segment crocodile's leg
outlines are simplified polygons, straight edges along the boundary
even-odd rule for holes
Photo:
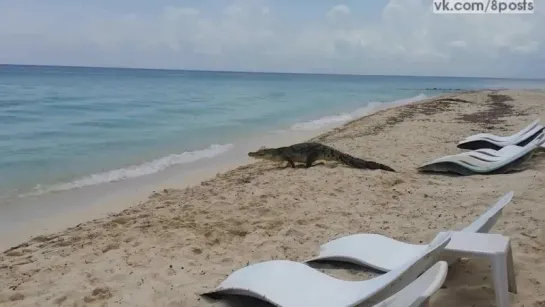
[[[315,152],[311,152],[307,157],[306,162],[306,168],[310,168],[312,165],[316,160],[318,156],[319,155]]]
[[[290,157],[286,157],[286,159],[288,163],[288,165],[292,167],[293,168],[295,168],[295,165],[293,161]]]

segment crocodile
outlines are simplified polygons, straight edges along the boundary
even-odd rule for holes
[[[267,148],[263,147],[254,152],[249,152],[248,156],[253,158],[279,162],[288,162],[288,166],[295,168],[295,162],[304,163],[306,168],[311,167],[314,162],[320,160],[340,162],[351,167],[362,169],[380,169],[392,172],[397,172],[389,166],[377,162],[364,160],[342,152],[324,144],[311,142],[305,142],[283,147],[273,148]]]

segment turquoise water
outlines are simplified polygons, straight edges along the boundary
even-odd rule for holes
[[[0,66],[0,197],[70,189],[143,176],[162,171],[174,165],[189,163],[219,155],[233,149],[233,141],[273,131],[310,130],[349,120],[365,113],[369,104],[374,105],[405,99],[415,100],[444,93],[451,89],[510,88],[543,88],[544,81],[496,79],[419,77],[353,76],[211,72],[28,66]]]

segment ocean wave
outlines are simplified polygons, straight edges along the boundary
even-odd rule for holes
[[[57,192],[64,191],[106,183],[113,182],[150,175],[164,170],[175,165],[191,163],[203,159],[211,158],[223,154],[235,147],[233,144],[213,144],[207,148],[200,150],[184,152],[179,154],[174,154],[140,164],[89,175],[69,182],[57,184],[49,186],[36,185],[31,193],[20,195],[20,197],[41,195],[51,192]],[[326,116],[313,120],[294,124],[289,127],[289,131],[311,131],[329,127],[336,124],[341,124],[360,117],[371,114],[380,110],[402,105],[408,104],[428,98],[424,93],[413,97],[389,102],[370,102],[365,106],[348,113],[343,113],[334,115]],[[277,132],[287,132],[285,130]]]
[[[67,183],[63,183],[43,188],[40,184],[36,186],[32,195],[38,195],[50,192],[68,191],[72,189],[112,182],[149,175],[162,171],[174,165],[185,164],[195,162],[202,159],[211,158],[225,153],[233,148],[233,144],[214,144],[205,149],[169,155],[152,161],[141,164],[90,175]],[[27,194],[20,196],[27,196]]]
[[[294,131],[309,131],[318,130],[330,126],[347,122],[376,112],[382,110],[394,107],[408,104],[423,100],[430,97],[422,93],[413,97],[387,102],[370,102],[364,107],[360,108],[348,113],[342,113],[334,115],[326,116],[314,120],[297,123],[292,125],[289,130]]]

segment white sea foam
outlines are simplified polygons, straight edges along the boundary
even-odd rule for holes
[[[294,124],[290,128],[291,131],[310,131],[317,130],[331,126],[344,123],[358,118],[364,116],[369,115],[378,111],[385,109],[408,104],[423,100],[429,97],[422,93],[414,97],[388,102],[370,102],[365,107],[359,108],[349,113],[342,113],[334,115],[326,116],[313,120]]]
[[[65,191],[67,190],[111,182],[144,176],[156,173],[175,165],[191,163],[202,159],[211,158],[222,154],[232,149],[235,145],[231,144],[218,145],[220,144],[214,144],[205,149],[169,155],[152,161],[141,164],[90,175],[67,183],[58,184],[48,187],[36,186],[33,195],[37,195],[49,192]]]
[[[222,154],[232,149],[234,144],[226,144],[222,145],[214,144],[205,149],[166,156],[152,161],[141,164],[90,175],[75,180],[70,182],[58,184],[51,186],[45,186],[37,185],[32,193],[21,195],[19,196],[39,195],[50,192],[66,191],[68,190],[112,182],[154,174],[175,165],[191,163],[202,159],[211,158]],[[381,110],[393,107],[412,103],[423,100],[430,97],[420,94],[414,97],[388,102],[372,102],[363,107],[348,113],[344,113],[322,117],[314,120],[297,123],[291,126],[288,130],[295,131],[313,131],[341,124],[357,118],[371,114]],[[286,132],[284,129],[276,132]]]

